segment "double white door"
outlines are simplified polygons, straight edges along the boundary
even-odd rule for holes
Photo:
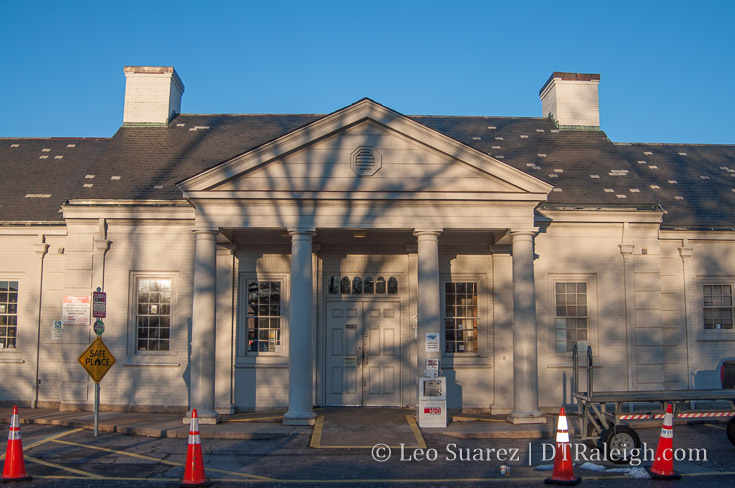
[[[367,301],[327,302],[326,343],[326,405],[361,406],[399,406],[401,402],[400,390],[401,378],[400,321],[400,302],[385,300],[365,300]]]

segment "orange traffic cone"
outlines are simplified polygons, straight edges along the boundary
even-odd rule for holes
[[[16,404],[12,410],[8,441],[3,473],[2,482],[19,481],[30,481],[33,477],[26,475],[19,420],[18,406]]]
[[[180,487],[205,487],[212,486],[210,482],[205,476],[200,440],[197,410],[193,408],[191,418],[187,454],[184,476],[180,483]]]
[[[568,425],[565,410],[562,406],[559,413],[554,464],[552,476],[544,480],[546,484],[574,485],[581,481],[581,477],[575,477],[572,463],[570,442],[568,430]]]
[[[673,417],[672,406],[669,402],[667,405],[659,441],[653,464],[650,468],[645,469],[653,479],[680,479],[681,475],[674,471],[673,462],[674,455],[673,444]]]

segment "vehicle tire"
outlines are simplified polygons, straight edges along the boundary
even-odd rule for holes
[[[598,449],[598,445],[600,441],[600,436],[601,434],[598,428],[591,422],[588,422],[586,429],[586,437],[594,437],[594,439],[588,439],[584,441],[586,446],[591,449]]]
[[[631,451],[634,449],[640,449],[641,443],[639,436],[632,428],[624,425],[617,425],[602,432],[600,438],[599,447],[605,454],[606,459],[616,464],[625,464],[629,463],[632,457]]]
[[[735,417],[734,417],[729,420],[727,427],[727,436],[731,443],[735,445]]]

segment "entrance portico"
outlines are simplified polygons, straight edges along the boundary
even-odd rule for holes
[[[370,314],[392,309],[399,320],[382,327],[381,348],[396,351],[391,360],[374,358],[381,380],[368,384],[368,394],[361,393],[360,403],[373,402],[370,388],[383,389],[381,402],[411,404],[410,378],[423,373],[427,356],[442,360],[447,370],[473,370],[476,378],[493,365],[482,339],[492,335],[490,307],[493,280],[475,276],[464,254],[491,257],[496,252],[509,254],[512,243],[513,269],[514,409],[510,419],[518,423],[539,417],[535,349],[536,330],[533,267],[534,210],[552,188],[545,183],[429,129],[366,99],[283,137],[215,167],[179,184],[186,198],[196,207],[196,220],[230,238],[242,232],[274,235],[273,243],[256,247],[249,238],[233,240],[241,254],[239,272],[262,290],[269,289],[268,328],[262,325],[264,315],[241,313],[237,322],[248,321],[248,328],[237,328],[236,335],[252,330],[258,341],[270,340],[273,347],[244,353],[255,392],[278,388],[261,382],[280,383],[288,370],[287,407],[284,423],[300,425],[314,423],[313,404],[328,404],[340,380],[330,376],[339,361],[325,356],[348,332],[371,337]],[[398,233],[404,236],[405,277],[388,309],[364,305],[365,286],[349,293],[356,320],[337,325],[336,318],[330,322],[330,302],[326,271],[318,264],[328,258],[326,247],[316,252],[313,245],[324,234]],[[192,407],[214,412],[214,393],[203,373],[205,366],[199,366],[197,381],[205,387],[192,400]],[[348,270],[350,256],[397,255],[376,245],[374,249],[350,249],[351,240],[345,240],[340,266]],[[194,314],[193,335],[209,333],[205,323],[214,320],[214,311]],[[214,357],[214,339],[198,338],[196,356]],[[468,248],[461,235],[490,235],[482,250]],[[442,353],[426,352],[426,333],[442,335]],[[214,280],[215,266],[197,265],[195,279]],[[342,353],[342,372],[354,367],[352,356],[362,359],[363,349],[356,355]],[[210,246],[196,245],[196,263],[207,261]],[[206,302],[195,285],[195,311]],[[378,278],[368,266],[361,280]],[[290,256],[286,272],[278,255]],[[393,384],[402,389],[393,398],[389,392]],[[284,250],[283,239],[288,234],[291,250]],[[452,303],[447,302],[450,285],[464,291],[451,291]],[[367,382],[365,365],[360,363],[362,380]],[[393,333],[394,347],[383,339]],[[398,370],[397,380],[385,379]],[[243,289],[235,300],[243,300]]]

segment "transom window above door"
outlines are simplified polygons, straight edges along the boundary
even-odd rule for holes
[[[359,295],[394,294],[398,294],[398,278],[391,276],[386,279],[384,276],[372,277],[374,276],[356,276],[352,277],[348,276],[330,276],[328,280],[328,291],[329,295]]]

